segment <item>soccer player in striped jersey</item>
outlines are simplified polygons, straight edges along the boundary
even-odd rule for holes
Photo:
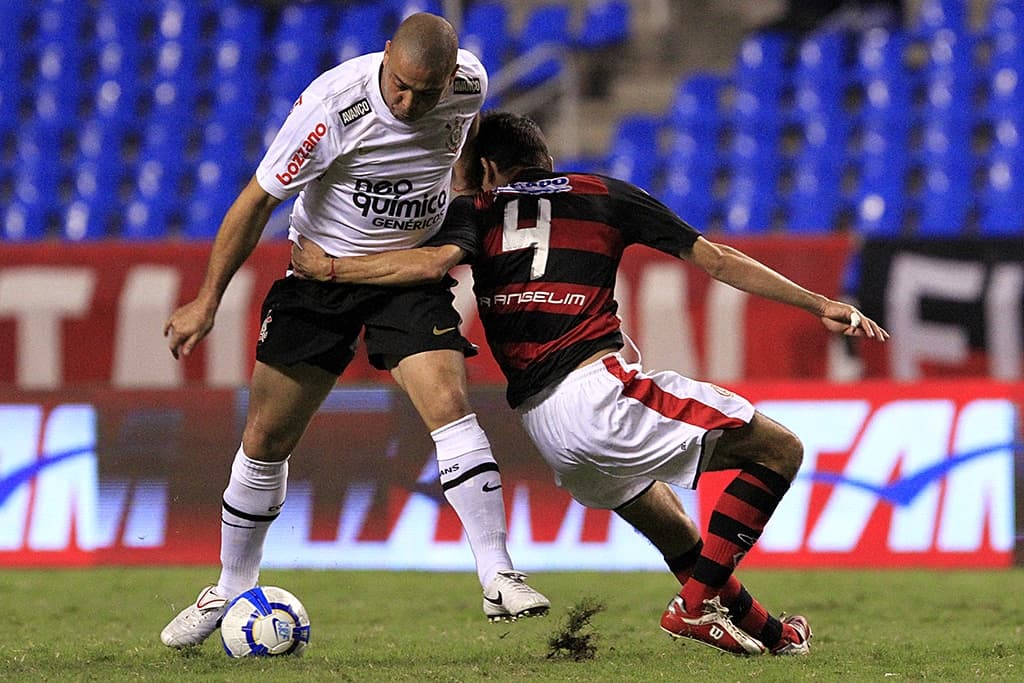
[[[735,249],[709,241],[645,191],[625,182],[601,175],[555,172],[541,130],[531,119],[507,113],[485,114],[474,147],[476,196],[455,199],[439,236],[429,246],[385,255],[335,259],[303,241],[293,249],[293,268],[301,277],[387,285],[405,285],[438,279],[460,261],[472,263],[475,295],[488,343],[508,381],[507,398],[558,481],[582,505],[613,510],[650,539],[683,586],[662,614],[661,627],[675,637],[688,637],[734,654],[807,654],[811,630],[804,616],[775,618],[747,592],[733,571],[755,542],[796,474],[802,459],[802,444],[794,434],[730,391],[671,372],[646,372],[625,342],[613,295],[619,261],[627,245],[642,244],[682,258],[726,284],[815,314],[829,331],[885,341],[888,333],[852,306],[810,291]],[[702,471],[738,470],[712,511],[704,540],[668,484],[694,489]]]

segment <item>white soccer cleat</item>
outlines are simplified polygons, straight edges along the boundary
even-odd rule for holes
[[[509,622],[525,617],[542,616],[548,613],[550,606],[548,599],[525,583],[526,574],[513,570],[500,571],[483,592],[483,610],[487,618],[493,622]]]
[[[219,626],[220,620],[230,600],[215,593],[215,586],[207,586],[199,594],[195,602],[181,611],[161,632],[161,640],[167,647],[182,648],[202,644]]]

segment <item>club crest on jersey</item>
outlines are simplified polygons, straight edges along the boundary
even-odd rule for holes
[[[543,179],[535,181],[523,181],[513,182],[506,185],[500,186],[494,189],[494,194],[549,194],[554,193],[569,192],[573,189],[567,176],[561,176],[559,177]]]
[[[453,84],[453,93],[457,95],[480,94],[482,90],[479,78],[471,77],[464,77],[460,76],[455,78]]]
[[[452,152],[457,152],[462,143],[463,137],[464,122],[460,119],[456,118],[446,123],[445,127],[448,132],[448,136],[446,142],[447,148]]]
[[[346,126],[366,115],[370,113],[372,109],[367,99],[363,98],[347,108],[343,110],[339,114],[343,124]]]

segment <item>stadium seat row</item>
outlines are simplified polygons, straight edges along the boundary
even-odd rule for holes
[[[862,33],[823,31],[801,37],[779,32],[754,33],[742,43],[730,74],[694,73],[681,79],[673,102],[664,114],[626,116],[615,130],[608,156],[583,165],[627,178],[646,188],[701,228],[742,234],[780,230],[801,233],[852,229],[862,234],[888,236],[1024,235],[1024,32],[1024,2],[995,0],[984,28],[971,31],[966,21],[966,1],[924,0],[919,25],[908,29],[879,27]]]
[[[1,241],[24,241],[55,237],[72,241],[101,238],[158,239],[174,235],[203,240],[213,236],[222,213],[252,172],[267,143],[305,85],[326,68],[352,56],[381,49],[400,19],[415,11],[443,12],[441,0],[379,0],[343,3],[314,2],[270,3],[242,0],[34,0],[0,5],[0,140],[7,162],[0,169]],[[506,2],[487,0],[467,4],[460,41],[479,55],[492,72],[540,45],[555,45],[558,50],[596,50],[627,39],[629,6],[625,0],[594,0],[582,17],[575,17],[568,0],[542,5],[529,12],[521,29],[513,31]],[[552,69],[525,74],[519,87],[534,87],[557,74],[561,61]]]

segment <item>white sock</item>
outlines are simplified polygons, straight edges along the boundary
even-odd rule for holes
[[[265,462],[249,459],[240,446],[233,461],[229,483],[223,495],[221,535],[221,573],[215,592],[230,599],[256,585],[263,552],[263,545],[270,525],[279,514],[285,499],[288,468],[287,460],[279,462]]]
[[[476,561],[478,577],[482,586],[486,587],[499,571],[513,569],[512,563],[506,547],[507,529],[500,475],[487,438],[477,421],[474,413],[431,432],[435,444],[442,488],[445,496],[460,518]]]

